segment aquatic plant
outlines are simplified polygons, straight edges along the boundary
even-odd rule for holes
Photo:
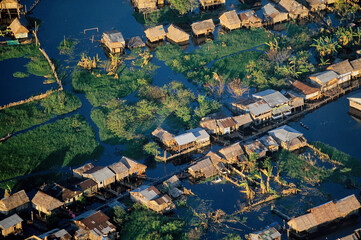
[[[60,54],[72,55],[75,47],[78,42],[74,40],[69,38],[67,39],[63,38],[65,39],[59,44],[58,49]]]
[[[29,74],[24,72],[16,72],[12,75],[16,78],[25,78],[29,77]]]

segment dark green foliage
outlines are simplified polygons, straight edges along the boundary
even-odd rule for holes
[[[16,132],[30,127],[39,124],[43,123],[49,120],[56,115],[60,115],[68,113],[73,111],[81,107],[81,100],[71,93],[66,91],[61,92],[56,92],[44,99],[40,100],[40,104],[35,101],[6,109],[0,111],[0,136],[3,136],[11,132]]]
[[[69,55],[73,54],[74,50],[75,47],[78,42],[72,39],[64,39],[60,44],[58,47],[60,54],[65,54]]]
[[[48,62],[47,61],[44,56],[40,55],[42,56],[36,56],[32,57],[30,62],[27,65],[26,63],[26,67],[29,73],[30,73],[37,76],[45,76],[50,77],[52,76],[52,72]]]
[[[276,156],[279,160],[279,166],[281,174],[284,174],[292,178],[294,178],[303,182],[310,183],[320,183],[331,175],[333,171],[314,166],[307,161],[303,159],[298,155],[282,149],[282,150],[276,153]]]
[[[150,155],[157,156],[159,154],[160,150],[158,144],[154,142],[150,142],[145,145],[144,145],[143,149],[146,153]]]
[[[186,236],[184,232],[185,228],[185,223],[181,220],[176,218],[172,218],[161,215],[154,212],[137,207],[126,219],[124,226],[121,232],[121,239],[142,240],[151,240],[155,239],[159,240],[186,239]]]
[[[152,78],[149,72],[145,70],[137,70],[131,71],[127,68],[120,68],[118,71],[119,79],[117,79],[113,76],[110,76],[98,70],[90,71],[75,69],[72,75],[72,81],[73,87],[75,91],[84,92],[86,96],[92,104],[94,106],[98,106],[103,105],[112,100],[117,98],[121,98],[126,96],[137,90],[141,86],[146,85],[151,82]]]
[[[76,115],[55,122],[50,124],[44,125],[22,134],[15,136],[0,144],[0,155],[2,166],[0,169],[0,179],[2,180],[34,172],[51,169],[63,166],[74,166],[82,163],[87,160],[97,157],[100,153],[101,148],[95,139],[94,131],[81,115]]]
[[[199,0],[169,0],[170,4],[171,4],[171,8],[175,9],[176,10],[182,15],[189,12],[190,11],[192,11],[197,8],[199,4],[198,1]]]

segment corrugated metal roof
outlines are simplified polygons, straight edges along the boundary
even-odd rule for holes
[[[0,221],[0,228],[4,230],[16,225],[21,222],[24,221],[16,214],[15,214],[11,216],[4,219],[5,220]]]
[[[189,132],[187,133],[185,133],[177,136],[173,138],[179,146],[185,145],[196,141],[197,139],[194,135],[193,133]]]
[[[299,91],[303,93],[305,95],[307,95],[315,93],[320,91],[320,89],[318,88],[312,87],[300,81],[297,80],[291,85]]]
[[[268,105],[272,108],[278,105],[281,105],[286,103],[290,100],[288,99],[278,91],[272,89],[268,89],[254,94],[252,95],[255,96],[253,97],[260,98],[266,101]]]
[[[221,119],[217,120],[218,125],[223,128],[226,129],[224,128],[229,128],[237,126],[236,125],[236,124],[231,117],[227,117],[229,118]]]
[[[287,142],[292,140],[298,137],[303,136],[303,134],[292,128],[286,125],[285,125],[276,129],[269,131],[269,134],[274,137],[284,142]]]
[[[261,143],[267,147],[272,146],[278,147],[279,146],[277,142],[271,137],[273,136],[267,135],[263,136],[263,137],[259,139]]]
[[[356,59],[350,62],[352,66],[354,71],[360,71],[361,69],[361,58],[357,58],[359,59]]]
[[[120,42],[124,43],[125,42],[123,36],[121,32],[115,30],[113,31],[109,31],[104,33],[104,35],[108,35],[107,36],[112,43]]]
[[[196,128],[194,129],[188,130],[188,132],[192,133],[197,140],[200,141],[209,140],[210,136],[203,128]]]
[[[284,105],[273,109],[272,112],[272,114],[276,115],[286,112],[290,111],[292,108],[288,105]]]
[[[93,173],[91,173],[91,176],[98,182],[102,182],[110,178],[115,177],[115,173],[111,171],[108,167],[105,167]]]
[[[323,72],[317,73],[310,75],[310,77],[314,77],[318,79],[320,81],[325,84],[334,79],[338,77],[338,74],[333,71],[330,71],[328,70]]]
[[[267,101],[261,100],[254,103],[247,105],[247,107],[251,113],[255,115],[255,116],[269,112],[272,110],[266,102]]]

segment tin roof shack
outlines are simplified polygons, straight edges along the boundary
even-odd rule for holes
[[[210,136],[204,129],[200,128],[196,128],[194,129],[189,130],[186,132],[192,133],[196,138],[196,145],[198,148],[201,147],[208,146],[210,143]]]
[[[172,139],[172,146],[171,146],[173,151],[181,152],[182,151],[195,147],[197,138],[193,135],[194,134],[189,132],[177,136]]]
[[[158,127],[152,132],[152,136],[157,140],[164,144],[166,147],[170,147],[170,146],[172,142],[172,138],[174,138],[174,135],[165,130],[160,127]]]
[[[289,151],[293,151],[300,148],[304,147],[307,145],[307,141],[303,136],[303,134],[292,128],[286,125],[285,125],[273,130],[272,130],[268,132],[277,142],[281,147]]]
[[[177,198],[184,194],[185,193],[181,190],[179,189],[183,189],[182,184],[178,177],[175,175],[163,182],[163,186],[172,198]]]
[[[100,167],[95,167],[83,173],[84,177],[89,178],[95,181],[98,185],[98,189],[106,187],[110,185],[115,182],[116,174],[113,172],[107,167],[103,167],[99,166]]]
[[[292,88],[299,94],[305,99],[303,100],[309,101],[316,100],[320,98],[321,96],[321,92],[320,88],[313,87],[304,83],[300,81],[296,80],[296,81],[292,83]]]
[[[288,18],[288,14],[287,12],[283,12],[277,9],[273,3],[269,3],[262,7],[262,12],[264,17],[263,20],[269,24],[274,24],[282,22],[287,20]]]
[[[256,157],[256,161],[258,159],[260,159],[266,156],[268,149],[258,140],[253,140],[255,141],[250,141],[245,143],[243,146],[247,154],[249,159]]]
[[[108,240],[116,239],[116,227],[110,222],[109,221],[109,217],[102,212],[101,211],[97,211],[97,212],[81,220],[75,220],[74,222],[79,228],[78,232],[79,231],[86,231],[88,236],[87,240],[88,239],[93,240],[97,240],[110,239]]]
[[[6,237],[11,234],[18,233],[22,231],[22,222],[23,220],[16,214],[13,215],[8,217],[0,221],[0,225],[1,231],[3,237]]]
[[[326,9],[326,1],[324,0],[306,0],[312,12],[313,10],[313,12],[320,11]]]
[[[269,135],[266,135],[262,137],[258,140],[268,149],[269,152],[275,152],[279,150],[279,146],[277,142],[273,137]]]
[[[331,70],[333,71],[338,75],[337,80],[338,78],[338,85],[342,86],[346,86],[350,85],[351,77],[353,69],[353,68],[348,60],[345,60],[338,63],[334,64],[333,64],[327,67],[327,70]]]
[[[27,209],[29,207],[29,203],[30,201],[25,191],[21,189],[21,191],[15,193],[11,195],[0,200],[0,213],[7,215]]]
[[[87,179],[75,185],[83,192],[83,194],[86,196],[90,196],[94,193],[98,191],[98,184],[94,181],[91,179]]]
[[[73,175],[78,178],[82,178],[85,172],[95,167],[94,166],[92,163],[87,163],[89,164],[86,164],[82,166],[75,169],[73,169]]]
[[[172,24],[168,27],[166,36],[168,41],[178,44],[187,43],[189,42],[189,39],[190,35],[180,28],[176,26],[173,24]]]
[[[288,11],[288,17],[291,19],[303,18],[308,16],[309,12],[309,10],[304,6],[300,3],[294,0],[281,0],[278,4]]]
[[[25,239],[26,240],[71,240],[73,239],[71,235],[64,229],[59,230],[58,228],[52,230],[37,236],[35,235],[32,236]],[[76,239],[78,239],[77,237]]]
[[[359,118],[361,118],[361,95],[359,95],[352,97],[348,97],[350,109],[349,110],[350,114],[355,116]],[[360,97],[356,97],[358,96],[359,96]]]
[[[307,214],[298,217],[290,220],[288,224],[290,228],[289,230],[291,234],[295,236],[300,238],[311,235],[322,229],[329,229],[330,224],[337,224],[347,220],[347,219],[353,215],[358,214],[359,210],[361,207],[360,203],[354,195],[350,195],[334,203],[332,201],[311,209],[309,209]]]
[[[145,43],[143,41],[139,36],[137,36],[130,38],[130,39],[127,44],[127,47],[130,49],[136,48],[140,48],[145,47]]]
[[[243,114],[233,117],[232,118],[236,125],[236,129],[242,128],[246,128],[250,126],[251,125],[253,121],[249,113],[244,113],[246,114]]]
[[[170,197],[166,194],[161,194],[158,189],[153,186],[150,187],[146,185],[142,185],[142,186],[130,192],[130,198],[134,201],[141,204],[154,211],[161,213],[168,211],[174,208],[175,208],[175,206]]]
[[[238,16],[235,10],[234,10],[223,13],[219,18],[220,20],[220,24],[225,28],[229,30],[239,29],[241,26],[241,21]]]
[[[163,25],[159,25],[152,28],[149,28],[144,31],[146,35],[146,36],[150,42],[152,42],[163,41],[166,35],[166,33],[164,29]]]
[[[215,26],[212,19],[210,19],[206,20],[197,22],[191,24],[192,31],[194,35],[198,37],[200,35],[204,35],[213,34],[214,30],[215,30]]]
[[[239,102],[232,103],[232,110],[236,113],[250,113],[251,116],[255,124],[255,125],[259,125],[263,123],[268,122],[272,117],[272,108],[268,105],[266,101],[257,99],[255,98],[251,98],[247,99],[243,99],[238,101]]]
[[[226,1],[224,0],[199,0],[200,3],[203,9],[205,9],[209,7],[225,4]]]
[[[188,168],[188,173],[195,179],[202,178],[206,178],[206,179],[214,176],[218,174],[219,173],[218,171],[211,160],[212,159],[208,156],[207,156],[202,160],[198,161],[197,163],[192,166]]]
[[[144,165],[139,163],[134,160],[131,159],[124,156],[123,156],[120,161],[109,166],[109,167],[116,175],[116,180],[119,181],[129,176],[131,176],[135,174],[138,175],[145,173],[147,167]]]
[[[59,200],[40,191],[38,191],[32,200],[32,204],[35,209],[47,215],[50,215],[64,205],[63,202],[59,201]]]
[[[328,70],[322,72],[313,74],[309,76],[309,81],[314,85],[319,88],[320,88],[322,93],[337,87],[338,79],[338,75],[334,71],[330,71]]]
[[[132,0],[134,7],[138,9],[139,12],[149,12],[153,11],[157,9],[157,0]]]
[[[19,39],[28,38],[28,35],[29,31],[26,27],[22,25],[18,18],[15,18],[9,26],[10,29],[16,39]]]
[[[237,126],[236,124],[231,117],[226,118],[217,120],[217,124],[220,130],[220,133],[223,134],[228,134],[232,132],[237,130]]]
[[[240,12],[239,15],[241,21],[241,25],[242,27],[251,28],[257,28],[262,27],[262,19],[256,14],[254,10],[247,10]]]
[[[220,130],[217,124],[217,120],[215,119],[210,119],[206,120],[203,120],[200,122],[200,126],[204,128],[209,134],[219,134],[220,132]]]
[[[249,234],[249,240],[281,240],[281,235],[274,227],[270,227],[265,229],[264,229],[260,231],[252,233]]]
[[[271,109],[272,107],[272,118],[274,119],[278,119],[291,114],[292,113],[291,108],[289,105],[289,99],[287,98],[282,94],[278,91],[272,89],[269,89],[253,94],[253,97],[260,99],[263,99],[268,104]]]
[[[299,111],[303,109],[305,102],[304,104],[304,100],[303,96],[295,92],[291,91],[287,91],[284,95],[285,97],[289,99],[289,105],[291,108],[291,110],[293,113]]]
[[[218,151],[220,156],[222,157],[222,161],[229,164],[233,164],[239,162],[245,162],[246,160],[243,149],[239,142],[236,143],[229,146],[225,147]]]
[[[353,78],[359,78],[361,75],[361,58],[357,58],[359,59],[356,59],[350,62],[351,65],[353,69],[351,74]]]
[[[120,53],[124,51],[125,45],[125,41],[121,32],[115,30],[113,31],[104,32],[101,40],[104,45],[108,48],[111,53]]]

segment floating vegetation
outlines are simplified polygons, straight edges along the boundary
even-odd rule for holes
[[[63,40],[58,47],[59,53],[65,55],[72,55],[74,51],[75,46],[77,45],[78,41],[76,41],[72,39],[68,38]]]
[[[29,74],[24,72],[16,72],[12,75],[16,78],[25,78],[29,77]]]

